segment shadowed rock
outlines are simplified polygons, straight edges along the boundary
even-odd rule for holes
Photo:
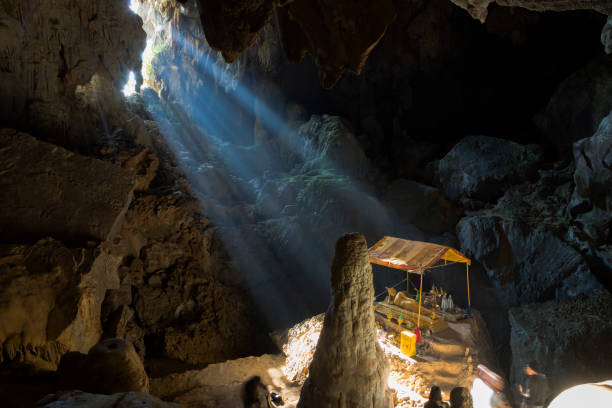
[[[104,340],[94,346],[87,355],[76,353],[69,353],[64,356],[60,364],[59,371],[64,382],[64,386],[71,388],[78,388],[89,392],[103,394],[112,394],[122,392],[149,392],[149,380],[141,360],[131,344],[122,339],[113,338]]]
[[[348,407],[358,408],[363,407],[388,408],[392,401],[387,385],[388,368],[383,351],[378,343],[372,303],[374,294],[372,275],[365,238],[360,233],[352,233],[342,236],[337,242],[331,270],[332,303],[325,315],[324,326],[309,371],[309,376],[302,389],[298,406],[303,408]]]
[[[132,200],[133,181],[131,172],[109,163],[76,154],[50,143],[42,142],[27,134],[3,128],[0,132],[0,189],[3,193],[0,199],[0,229],[3,241],[27,240],[31,241],[50,236],[71,241],[90,240],[103,241],[120,229],[123,216]]]

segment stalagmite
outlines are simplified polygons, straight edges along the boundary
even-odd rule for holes
[[[346,407],[359,408],[364,407],[386,408],[391,406],[392,400],[387,384],[388,366],[381,348],[377,340],[374,313],[372,307],[374,292],[371,268],[365,239],[362,234],[352,233],[342,236],[337,242],[331,272],[332,302],[325,315],[324,326],[310,367],[309,376],[302,389],[298,407],[305,408]]]

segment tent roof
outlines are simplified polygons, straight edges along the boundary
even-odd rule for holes
[[[393,237],[386,236],[369,249],[370,262],[393,268],[411,271],[415,271],[427,269],[433,266],[442,259],[447,261],[471,264],[471,260],[460,252],[453,248],[436,244],[418,241],[411,241]]]

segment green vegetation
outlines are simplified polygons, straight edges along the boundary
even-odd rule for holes
[[[333,191],[348,184],[350,181],[348,177],[337,174],[335,171],[328,169],[314,169],[307,172],[286,178],[282,181],[285,185],[294,184],[299,188],[296,198],[297,202],[306,207],[310,207],[315,211],[322,212],[335,202]]]

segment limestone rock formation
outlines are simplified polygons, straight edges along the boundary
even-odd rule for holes
[[[131,344],[123,339],[111,338],[102,341],[94,346],[87,355],[76,353],[69,353],[63,356],[58,371],[65,386],[97,394],[112,394],[124,392],[149,392],[149,379],[141,360]]]
[[[610,235],[610,223],[612,216],[612,112],[602,120],[597,131],[592,137],[585,138],[574,143],[573,150],[576,167],[574,178],[575,187],[569,207],[570,212],[587,227],[585,231],[596,244],[604,243]]]
[[[555,395],[570,386],[589,381],[597,382],[610,378],[611,369],[609,363],[612,359],[612,297],[608,291],[600,290],[568,300],[547,302],[540,304],[532,304],[510,310],[512,360],[511,371],[511,383],[517,384],[521,381],[522,367],[531,361],[537,361],[541,371],[548,376],[551,393]]]
[[[78,87],[87,84],[94,74],[102,74],[112,81],[116,90],[125,84],[130,70],[139,75],[141,63],[140,55],[146,44],[141,19],[130,11],[126,0],[53,0],[41,2],[33,0],[20,1],[10,0],[3,2],[0,8],[0,39],[0,81],[3,85],[0,89],[0,122],[9,126],[33,131],[42,130],[47,140],[53,140],[62,145],[82,144],[83,135],[92,132],[81,128],[81,122],[74,119],[81,114],[76,102],[75,93]]]
[[[395,12],[391,0],[382,0],[375,3],[367,0],[326,2],[322,1],[295,0],[279,11],[279,19],[283,44],[290,62],[298,62],[307,51],[313,56],[320,71],[320,76],[323,87],[329,88],[334,85],[344,71],[350,71],[359,74],[369,54],[383,36],[387,27],[395,19]]]
[[[607,116],[612,108],[612,56],[606,56],[596,58],[571,75],[561,83],[551,98],[545,109],[534,118],[534,122],[550,141],[563,151],[569,151],[573,142],[585,138],[594,134],[603,118]]]
[[[319,69],[322,85],[327,88],[332,87],[344,71],[350,71],[356,73],[360,72],[369,54],[383,36],[387,27],[396,18],[391,0],[384,0],[374,3],[366,0],[329,2],[301,0],[237,0],[221,3],[208,0],[198,0],[199,10],[203,29],[210,47],[220,51],[227,62],[235,61],[238,56],[255,42],[260,32],[272,17],[275,9],[279,16],[282,43],[289,60],[297,63],[307,51],[312,54]]]
[[[368,171],[369,163],[348,122],[340,117],[328,115],[313,115],[308,122],[304,123],[298,130],[298,139],[302,141],[303,157],[306,162],[304,168],[306,170],[323,167],[337,170],[342,174],[358,177],[363,177]]]
[[[504,300],[508,305],[529,303],[557,298],[565,298],[588,292],[601,287],[584,258],[579,252],[558,237],[544,226],[532,225],[519,218],[510,218],[493,215],[476,215],[462,218],[457,225],[457,234],[464,253],[481,263]]]
[[[130,172],[110,163],[75,154],[58,146],[39,141],[27,134],[3,128],[0,132],[0,189],[3,193],[0,200],[0,229],[3,241],[16,242],[25,239],[34,240],[49,236],[76,242],[84,242],[88,240],[103,241],[119,231],[123,218],[132,198],[133,180]]]
[[[514,7],[521,7],[536,11],[545,11],[549,10],[554,11],[583,10],[587,10],[592,9],[607,14],[612,10],[612,1],[608,0],[450,0],[460,7],[466,9],[472,17],[482,22],[487,18],[489,4],[495,3],[501,6]]]
[[[601,36],[600,35],[601,42],[604,47],[605,54],[612,54],[612,17],[608,17],[606,23],[602,29]]]
[[[258,0],[254,1],[236,0],[228,2],[222,2],[207,0],[198,0],[203,30],[211,47],[222,52],[224,59],[229,63],[233,62],[239,55],[254,43],[260,31],[268,21],[272,18],[275,2],[271,0]]]
[[[414,225],[423,231],[434,234],[440,234],[453,229],[459,218],[457,209],[444,196],[441,191],[436,188],[428,186],[412,181],[404,179],[399,179],[394,181],[387,187],[387,191],[385,195],[385,203],[395,210],[397,214],[407,222]]]
[[[19,362],[41,369],[55,369],[62,355],[69,351],[86,352],[97,343],[102,333],[100,318],[102,303],[106,289],[120,287],[116,270],[122,258],[111,252],[112,248],[104,244],[96,248],[70,248],[51,238],[46,238],[32,245],[3,245],[0,250],[0,335],[1,355],[3,360]]]
[[[438,162],[437,169],[438,181],[447,197],[453,200],[463,200],[468,199],[485,201],[494,199],[502,195],[506,188],[512,184],[527,179],[535,173],[535,168],[540,157],[540,153],[535,146],[524,146],[510,141],[484,136],[470,136],[463,139],[453,147],[447,155]]]
[[[342,236],[337,242],[331,272],[332,302],[325,316],[324,324],[309,371],[309,376],[302,389],[298,407],[381,407],[388,408],[393,402],[387,386],[388,367],[382,349],[378,343],[373,311],[371,307],[374,293],[371,268],[365,239],[361,234],[353,233]]]
[[[132,408],[142,406],[150,408],[180,408],[182,405],[163,401],[156,397],[145,393],[139,392],[115,393],[117,394],[107,395],[84,393],[80,391],[71,391],[62,393],[50,395],[39,402],[38,407],[45,408]]]

